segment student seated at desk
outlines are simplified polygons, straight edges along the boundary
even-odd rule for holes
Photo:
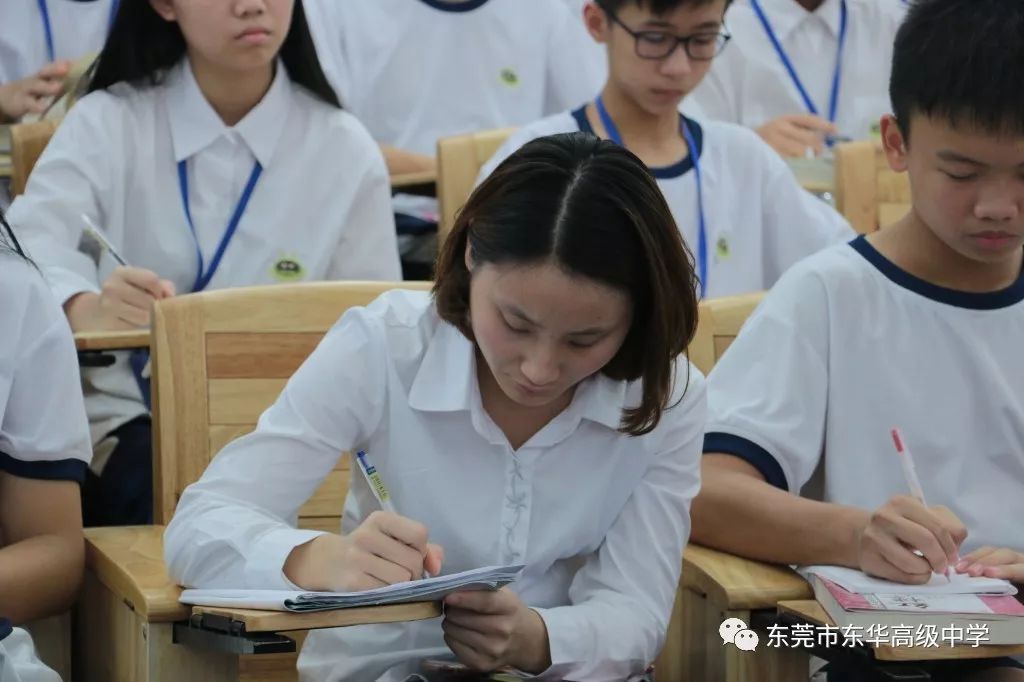
[[[12,0],[0,4],[0,116],[0,122],[16,121],[26,115],[42,113],[60,90],[74,60],[100,50],[118,8],[119,0]]]
[[[1022,580],[1020,561],[1024,543],[1024,295],[1024,96],[1017,85],[1024,79],[1024,5],[996,0],[917,0],[896,37],[891,86],[895,115],[882,120],[883,140],[891,168],[908,172],[914,196],[910,214],[889,228],[811,257],[787,272],[750,319],[709,377],[709,429],[704,444],[704,487],[694,507],[694,540],[738,554],[786,564],[842,564],[902,583],[921,583],[947,568]],[[897,426],[916,457],[917,472],[931,509],[910,497],[890,433]],[[983,546],[1010,548],[1000,552],[974,552]],[[995,63],[1001,68],[978,70],[978,65]]]
[[[490,670],[506,665],[560,679],[619,680],[642,673],[663,645],[688,531],[688,501],[695,494],[704,416],[703,377],[682,355],[696,328],[695,276],[668,207],[640,160],[619,146],[577,133],[535,140],[510,157],[469,199],[441,253],[434,294],[395,291],[344,315],[261,418],[257,430],[224,448],[197,483],[185,490],[164,540],[170,576],[187,586],[289,589],[358,590],[432,574],[495,564],[526,564],[524,575],[509,589],[449,596],[444,619],[311,632],[299,659],[300,671],[309,679],[402,681],[422,658],[452,652],[473,669]],[[293,528],[295,513],[333,468],[341,451],[367,450],[401,515],[381,512],[365,480],[354,476],[344,510],[343,536]]]
[[[483,168],[479,178],[486,177],[503,159],[528,140],[551,133],[580,130],[623,144],[645,161],[658,181],[685,239],[696,257],[704,298],[765,290],[794,262],[825,247],[849,240],[854,234],[844,219],[827,205],[801,188],[789,168],[754,133],[733,124],[692,120],[679,114],[680,103],[698,84],[728,40],[722,21],[728,0],[598,0],[585,6],[586,25],[596,41],[607,44],[609,78],[598,98],[573,110],[540,120],[516,132]]]
[[[741,0],[732,7],[726,18],[735,43],[715,64],[692,98],[707,117],[753,127],[781,156],[796,157],[824,153],[829,138],[868,139],[882,115],[891,110],[886,90],[893,38],[907,7],[898,0]]]
[[[82,577],[84,554],[79,487],[91,455],[85,411],[79,387],[77,359],[67,322],[47,289],[46,282],[25,256],[5,220],[0,216],[0,327],[4,332],[0,337],[0,679],[4,682],[59,682],[59,676],[39,661],[27,631],[12,626],[59,613],[70,607]]]
[[[354,117],[342,111],[319,66],[300,3],[292,0],[241,0],[227,4],[187,0],[124,2],[87,94],[70,112],[36,165],[25,192],[11,207],[9,220],[23,231],[27,251],[39,262],[75,331],[111,330],[148,326],[153,300],[180,293],[236,286],[324,279],[398,279],[400,275],[386,168],[376,144]],[[145,523],[152,517],[150,420],[127,355],[121,353],[115,367],[85,371],[87,402],[97,455],[85,491],[86,525]],[[97,261],[80,248],[84,213],[100,226],[128,266],[118,266],[108,253]],[[146,362],[135,361],[136,376]]]

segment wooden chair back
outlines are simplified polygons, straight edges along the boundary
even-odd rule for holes
[[[688,354],[691,361],[703,374],[707,375],[738,334],[743,324],[764,297],[763,291],[749,294],[703,300],[699,304],[697,332],[688,349]]]
[[[439,140],[437,147],[437,194],[440,212],[438,235],[438,241],[441,245],[454,225],[456,215],[465,203],[474,189],[477,177],[482,167],[515,130],[515,128],[503,128],[449,137]]]
[[[858,141],[837,145],[835,149],[836,195],[836,207],[858,233],[868,234],[900,219],[910,210],[911,196],[909,181],[906,173],[897,173],[890,169],[885,155],[879,143],[874,141]]]
[[[30,173],[56,130],[59,120],[52,119],[12,125],[10,129],[12,174],[11,175],[11,194],[12,198],[22,194],[25,190]]]
[[[288,379],[309,355],[327,331],[349,307],[366,305],[386,291],[395,288],[429,290],[429,282],[319,282],[219,290],[162,300],[155,305],[152,341],[153,416],[155,523],[168,524],[184,489],[199,478],[213,457],[226,443],[253,430],[261,413],[277,398]],[[348,457],[339,453],[338,465],[299,512],[299,527],[337,531],[350,477]]]

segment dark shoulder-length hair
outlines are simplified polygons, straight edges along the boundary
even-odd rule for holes
[[[31,262],[25,253],[17,239],[13,230],[4,215],[2,210],[0,210],[0,253],[9,252],[16,254],[27,261]]]
[[[627,293],[633,305],[633,322],[619,351],[601,371],[613,380],[642,380],[642,400],[638,406],[624,410],[620,431],[639,436],[654,429],[672,397],[675,362],[693,338],[697,322],[697,283],[692,256],[684,244],[667,203],[650,172],[635,155],[618,145],[581,132],[542,137],[529,143],[505,160],[473,193],[459,215],[439,255],[433,292],[439,315],[473,341],[469,315],[469,290],[471,277],[464,260],[468,243],[474,264],[527,264],[554,262],[569,273],[582,276]]]
[[[96,65],[87,92],[105,89],[119,82],[154,85],[159,84],[167,71],[186,55],[186,42],[178,24],[161,18],[147,0],[127,0],[120,3],[118,12]],[[280,50],[279,55],[292,81],[301,85],[321,100],[341,109],[338,98],[328,81],[321,66],[308,25],[302,0],[295,0],[290,28]]]

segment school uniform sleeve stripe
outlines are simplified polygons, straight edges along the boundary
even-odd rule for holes
[[[15,458],[5,453],[0,450],[0,469],[17,477],[41,480],[72,480],[80,483],[84,481],[87,468],[86,462],[73,458],[69,459],[42,461],[27,461]]]
[[[732,434],[720,432],[713,432],[705,435],[703,453],[722,453],[737,456],[755,467],[764,477],[767,482],[774,486],[783,490],[788,490],[787,480],[782,468],[774,456],[762,447],[747,439]]]

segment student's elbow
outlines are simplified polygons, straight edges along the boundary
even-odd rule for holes
[[[728,534],[733,525],[729,519],[735,516],[735,508],[746,494],[749,482],[759,482],[767,485],[764,475],[751,464],[734,455],[721,453],[705,453],[701,463],[701,490],[691,503],[691,541],[703,545],[713,546],[720,542],[723,534]]]

